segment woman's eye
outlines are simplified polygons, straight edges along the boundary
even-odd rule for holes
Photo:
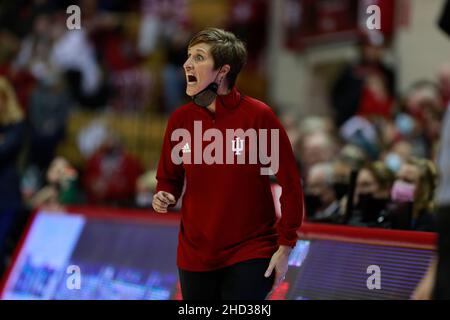
[[[199,55],[196,55],[195,58],[196,61],[203,61],[204,60],[203,56]]]

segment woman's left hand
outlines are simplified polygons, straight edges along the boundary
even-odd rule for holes
[[[288,259],[292,248],[288,246],[281,245],[277,251],[276,251],[272,257],[268,268],[265,273],[265,277],[270,277],[270,276],[275,268],[275,278],[273,286],[271,292],[277,288],[278,286],[284,279],[288,269]]]

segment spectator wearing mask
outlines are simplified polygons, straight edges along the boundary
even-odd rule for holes
[[[24,117],[16,97],[14,90],[6,78],[0,77],[0,260],[0,274],[4,266],[3,263],[4,257],[5,243],[18,213],[22,206],[21,202],[20,181],[18,171],[16,167],[22,144],[24,133]]]
[[[305,199],[307,216],[309,221],[314,222],[335,223],[339,223],[341,218],[339,207],[339,204],[334,186],[334,168],[332,163],[319,163],[312,166],[307,175]]]
[[[397,177],[391,190],[391,198],[393,205],[390,209],[390,214],[389,219],[392,228],[407,229],[421,231],[434,231],[435,227],[433,212],[434,208],[433,196],[436,185],[436,170],[435,166],[430,160],[418,158],[409,158],[401,167],[397,175]]]
[[[376,161],[365,164],[359,171],[357,176],[354,200],[355,205],[355,209],[349,222],[352,225],[359,225],[375,227],[376,226],[382,226],[384,221],[383,213],[385,213],[389,199],[391,188],[394,180],[394,176],[386,165],[381,161]]]

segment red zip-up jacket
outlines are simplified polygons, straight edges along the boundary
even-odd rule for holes
[[[234,86],[230,93],[216,98],[216,109],[214,113],[191,102],[175,110],[170,117],[167,126],[157,173],[157,190],[172,193],[178,201],[186,182],[181,211],[181,221],[178,241],[177,264],[179,268],[191,271],[207,271],[217,269],[250,259],[272,257],[280,245],[295,246],[297,239],[297,231],[301,225],[304,214],[302,186],[290,142],[284,129],[271,109],[265,104],[255,99],[242,95]],[[260,168],[269,166],[266,162],[250,163],[249,156],[250,142],[246,140],[244,151],[247,158],[245,164],[238,163],[236,154],[234,164],[226,164],[226,148],[232,148],[232,141],[226,140],[226,129],[241,129],[245,130],[250,129],[279,129],[279,168],[275,175],[282,190],[280,199],[282,217],[277,219],[272,196],[269,175],[261,175]],[[201,123],[202,133],[211,128],[219,130],[224,136],[223,165],[219,162],[208,164],[203,160],[199,163],[193,160],[196,152],[202,154],[205,149],[214,139],[207,141],[201,140],[201,146],[196,145],[194,123]],[[187,147],[179,136],[172,139],[172,133],[179,128],[188,130],[192,138]],[[173,161],[171,154],[174,147],[178,147],[179,155],[183,162]],[[179,150],[180,142],[186,150]],[[275,142],[271,140],[267,150],[271,150],[271,143]],[[258,150],[262,141],[258,141]]]

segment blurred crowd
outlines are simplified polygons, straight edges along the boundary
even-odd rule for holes
[[[186,45],[194,31],[191,19],[188,0],[148,0],[116,1],[86,0],[74,1],[81,7],[83,28],[69,31],[66,26],[66,8],[75,2],[62,0],[18,0],[0,4],[0,259],[13,248],[31,211],[41,207],[47,210],[63,210],[66,204],[105,204],[150,208],[156,181],[153,166],[141,163],[128,151],[119,134],[100,121],[90,124],[79,136],[79,148],[85,159],[84,167],[76,168],[66,159],[57,154],[57,146],[64,140],[71,111],[79,108],[104,112],[132,112],[140,114],[148,111],[167,115],[186,101],[184,72],[181,67],[186,57]],[[341,70],[329,93],[331,112],[329,117],[308,116],[300,118],[280,112],[279,116],[288,132],[297,159],[305,190],[306,220],[313,222],[425,231],[435,231],[434,198],[438,177],[436,168],[442,120],[450,99],[450,65],[443,65],[434,81],[418,79],[403,93],[396,86],[396,69],[386,64],[384,57],[388,43],[380,32],[361,35],[359,46],[359,59],[351,62]],[[223,26],[246,40],[249,51],[248,68],[260,68],[267,37],[267,2],[263,0],[230,0],[230,12]]]
[[[434,198],[438,177],[436,162],[439,150],[442,121],[449,101],[450,83],[450,65],[443,65],[433,81],[418,79],[404,92],[395,89],[395,69],[384,62],[388,43],[381,34],[375,31],[361,36],[359,46],[359,58],[343,68],[330,89],[329,96],[333,117],[306,117],[295,121],[287,115],[283,119],[296,153],[304,182],[307,221],[373,227],[423,231],[436,231]]]

